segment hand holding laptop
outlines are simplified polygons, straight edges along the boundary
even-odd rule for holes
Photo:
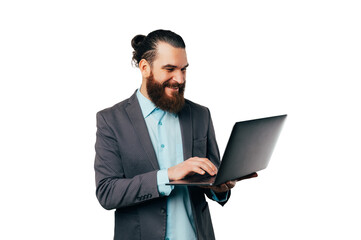
[[[235,187],[237,181],[228,181],[228,182],[215,186],[200,186],[201,188],[205,188],[213,190],[215,192],[219,193],[226,192],[233,188],[234,187]]]
[[[220,192],[225,192],[235,187],[236,183],[236,182],[247,179],[253,178],[258,176],[259,175],[255,172],[253,173],[248,175],[237,179],[232,181],[229,181],[225,183],[215,186],[201,186],[202,188],[206,188],[211,189],[215,192],[222,193]]]

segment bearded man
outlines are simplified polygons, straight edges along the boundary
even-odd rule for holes
[[[115,209],[115,228],[114,239],[137,240],[167,239],[204,240],[215,239],[208,206],[205,196],[224,205],[231,195],[230,189],[236,185],[234,180],[221,185],[208,188],[165,185],[171,180],[178,180],[193,174],[204,174],[215,175],[220,162],[220,158],[210,113],[208,109],[184,98],[184,94],[188,62],[183,39],[173,31],[157,30],[146,35],[137,35],[132,40],[134,64],[139,67],[142,77],[141,87],[128,99],[97,113],[96,155],[95,160],[96,195],[101,205],[106,209]]]

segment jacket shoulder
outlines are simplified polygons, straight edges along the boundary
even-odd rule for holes
[[[199,104],[193,102],[187,99],[185,99],[185,105],[188,105],[191,109],[191,111],[199,112],[208,114],[209,113],[209,109],[206,107]]]
[[[136,91],[135,91],[133,95],[130,97],[110,107],[104,109],[98,112],[97,111],[97,116],[101,116],[99,115],[106,116],[113,116],[119,113],[124,113],[126,107],[130,104],[135,105],[133,104],[137,102]]]
[[[195,116],[199,116],[197,117],[204,116],[208,116],[210,115],[210,111],[209,111],[208,107],[203,106],[197,103],[191,101],[187,99],[185,99],[185,106],[187,106],[189,107],[191,112],[194,113],[197,113]],[[193,118],[195,114],[192,114]]]
[[[97,112],[97,115],[103,115],[103,116],[107,115],[111,115],[115,113],[115,112],[125,108],[125,107],[128,103],[129,102],[129,98],[127,99],[126,99],[118,103],[113,105],[113,106],[103,109]]]

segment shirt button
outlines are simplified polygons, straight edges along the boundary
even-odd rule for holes
[[[163,144],[161,144],[161,148],[164,148],[166,146]]]
[[[159,122],[159,125],[162,125],[162,122]]]

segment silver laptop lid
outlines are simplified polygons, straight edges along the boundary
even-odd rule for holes
[[[254,172],[257,172],[267,167],[287,115],[276,116],[239,122],[237,122],[234,126],[225,151],[223,156],[221,165],[218,171],[217,177],[214,183],[216,185],[248,175]]]

